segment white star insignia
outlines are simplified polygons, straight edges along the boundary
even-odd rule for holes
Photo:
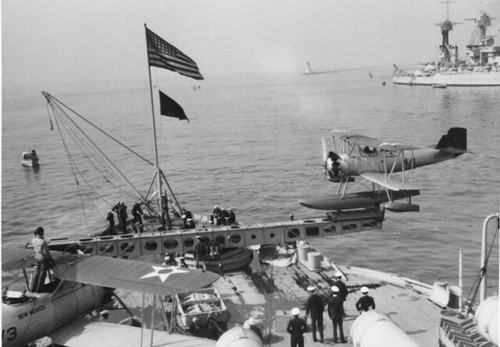
[[[152,266],[152,267],[154,271],[143,276],[140,279],[155,277],[159,277],[162,282],[162,283],[171,275],[177,273],[188,273],[189,271],[176,267],[170,267]]]

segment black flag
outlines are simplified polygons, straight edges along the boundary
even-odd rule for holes
[[[185,113],[181,106],[175,101],[166,95],[161,91],[159,91],[160,101],[160,113],[165,116],[178,118],[180,120],[187,120],[189,123],[189,120],[185,114]]]

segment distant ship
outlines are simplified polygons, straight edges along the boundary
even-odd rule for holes
[[[458,47],[454,45],[449,44],[449,32],[453,30],[453,25],[459,23],[452,23],[448,18],[442,22],[437,24],[440,28],[442,35],[442,43],[440,46],[440,53],[436,61],[424,64],[415,70],[401,70],[394,64],[393,84],[416,85],[443,86],[500,86],[500,46],[494,46],[494,40],[492,35],[486,35],[486,29],[491,23],[492,18],[483,12],[479,17],[465,20],[474,20],[476,25],[480,30],[480,37],[477,41],[466,46],[465,59],[458,59]]]

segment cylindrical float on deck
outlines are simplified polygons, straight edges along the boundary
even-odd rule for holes
[[[490,341],[499,346],[498,312],[499,306],[499,297],[495,296],[487,299],[481,303],[476,311],[475,318],[477,322],[477,326],[480,334]]]
[[[398,347],[402,346],[409,347],[418,347],[420,346],[403,331],[386,315],[373,311],[369,311],[360,315],[353,323],[350,334],[352,339],[353,346],[360,347]]]
[[[306,244],[299,244],[298,247],[298,255],[299,261],[301,261],[303,263],[307,263],[308,259],[308,253],[312,251],[310,245]]]
[[[262,341],[259,336],[256,332],[250,329],[246,329],[240,326],[241,327],[235,327],[225,332],[218,340],[215,346],[218,347],[262,347],[263,345]]]
[[[323,257],[321,253],[317,252],[309,252],[307,256],[308,258],[308,268],[314,271],[317,271],[321,269],[321,262]]]

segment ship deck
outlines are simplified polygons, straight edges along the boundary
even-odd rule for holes
[[[230,313],[231,323],[235,324],[242,323],[249,314],[259,317],[262,323],[265,344],[271,346],[290,346],[290,337],[286,330],[288,322],[291,317],[290,310],[295,306],[301,308],[301,316],[305,316],[304,305],[309,295],[306,289],[311,284],[317,287],[320,295],[325,298],[330,296],[330,288],[334,280],[335,267],[322,265],[321,271],[312,271],[300,262],[286,267],[256,264],[254,261],[252,274],[244,273],[236,273],[226,276],[214,284],[223,298]],[[337,266],[346,276],[345,282],[348,288],[349,294],[344,305],[346,316],[344,323],[344,333],[347,340],[353,322],[359,315],[354,305],[361,295],[359,289],[363,286],[371,287],[370,294],[375,299],[377,311],[388,316],[421,346],[435,345],[438,340],[437,328],[441,317],[440,313],[442,309],[431,302],[417,290],[392,284],[387,281],[386,274],[345,266]],[[324,344],[333,344],[332,323],[325,311],[324,318]],[[309,332],[305,334],[306,346],[322,346],[320,342],[314,342],[308,319]],[[350,342],[345,346],[353,346]]]
[[[227,324],[221,323],[220,326],[227,329],[240,325],[250,316],[256,318],[263,333],[265,346],[290,346],[290,335],[285,331],[291,316],[290,312],[293,307],[300,307],[302,318],[305,314],[305,304],[309,295],[306,289],[310,284],[316,286],[320,295],[326,300],[330,295],[335,272],[340,270],[344,275],[344,282],[347,286],[349,294],[344,305],[346,316],[344,323],[344,333],[349,342],[341,345],[353,346],[350,337],[351,326],[359,315],[354,305],[361,295],[360,288],[364,286],[370,287],[370,295],[375,299],[377,312],[385,314],[420,346],[429,346],[438,344],[438,331],[442,309],[428,299],[433,287],[397,275],[360,268],[332,264],[328,259],[323,258],[320,269],[312,270],[301,261],[292,261],[298,257],[276,259],[272,264],[260,262],[258,251],[254,250],[255,256],[249,267],[244,270],[225,274],[212,285],[220,295],[228,312]],[[307,321],[309,330],[305,335],[305,346],[333,345],[333,336],[332,323],[325,311],[324,316],[324,344],[313,341],[309,320]],[[126,293],[119,293],[130,308],[139,308],[143,302],[142,294]],[[146,298],[146,318],[151,316],[151,297]],[[162,316],[157,315],[155,328],[163,327]],[[166,310],[169,311],[176,305],[165,303]],[[151,327],[146,319],[146,326]]]

